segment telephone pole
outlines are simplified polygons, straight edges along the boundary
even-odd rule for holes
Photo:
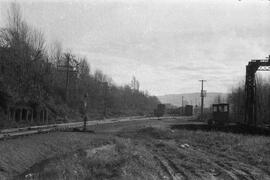
[[[66,83],[65,92],[65,96],[66,102],[68,98],[68,94],[69,80],[69,76],[70,68],[69,70],[70,66],[70,56],[66,56],[67,59],[66,63],[66,67],[65,65],[66,69]]]
[[[198,80],[201,81],[201,119],[203,122],[203,114],[204,102],[204,98],[206,94],[203,88],[203,83],[207,81],[205,80]]]
[[[83,131],[86,131],[87,117],[87,103],[88,93],[85,93],[83,101],[83,111],[84,115],[83,120]]]
[[[108,97],[108,93],[109,87],[108,82],[102,82],[103,90],[103,118],[105,119],[107,116],[107,102],[108,98],[107,95]]]
[[[184,115],[184,106],[183,99],[184,101],[184,96],[182,96],[182,115]]]
[[[66,76],[65,89],[65,100],[68,101],[69,93],[70,76],[70,73],[77,73],[78,71],[78,67],[79,63],[74,59],[70,53],[66,53],[64,54],[66,61],[64,65],[57,64],[59,65],[57,65],[57,69],[58,71],[62,71],[66,72]]]

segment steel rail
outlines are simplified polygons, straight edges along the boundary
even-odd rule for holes
[[[70,122],[70,123],[50,124],[49,125],[33,126],[28,127],[18,128],[5,129],[0,131],[0,140],[22,136],[44,133],[48,132],[65,130],[73,128],[79,128],[83,126],[83,122]],[[137,116],[133,117],[117,118],[113,118],[102,120],[97,120],[87,121],[87,126],[92,126],[102,124],[114,123],[121,122],[144,120],[151,120],[166,119],[177,118],[175,117],[163,117],[159,118],[155,117],[140,117]]]

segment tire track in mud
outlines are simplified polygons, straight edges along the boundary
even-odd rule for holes
[[[233,178],[239,179],[248,180],[258,180],[256,179],[266,180],[264,179],[270,180],[270,175],[265,169],[261,169],[254,165],[248,164],[242,161],[236,156],[231,156],[218,151],[215,153],[210,153],[206,151],[203,151],[199,149],[197,152],[209,157],[209,158],[214,165],[228,172],[233,174]],[[217,161],[217,160],[221,160],[222,161]]]
[[[155,159],[159,162],[163,170],[169,175],[169,179],[173,180],[177,180],[188,179],[188,177],[174,165],[172,165],[170,161],[168,161],[163,157],[155,155]]]
[[[214,160],[214,159],[216,156],[216,154],[211,154],[211,157],[209,154],[199,150],[194,150],[197,154],[201,154],[202,156],[200,157],[207,157],[208,160],[209,158],[209,163],[210,163],[214,170],[214,174],[213,172],[209,172],[216,178],[213,179],[226,179],[239,180],[237,179],[246,180],[255,180],[255,179],[251,173],[246,173],[249,171],[243,171],[243,168],[241,168],[240,164],[235,161],[235,160],[230,163],[229,162],[225,162]],[[223,161],[225,159],[232,160],[232,158],[223,157]],[[238,164],[239,166],[236,168],[234,164]],[[219,159],[218,157],[217,159]]]
[[[230,169],[225,165],[222,163],[213,161],[212,163],[215,167],[217,169],[221,172],[220,173],[217,177],[216,175],[217,179],[219,176],[225,177],[223,178],[227,179],[229,178],[233,180],[238,180],[239,178],[245,180],[247,180],[244,177],[243,175],[243,177],[237,173],[234,172],[234,174],[231,170],[233,169]]]
[[[204,151],[196,150],[196,153],[201,154],[209,159],[210,160],[209,163],[214,167],[215,171],[218,171],[218,173],[210,173],[213,174],[215,177],[215,179],[223,179],[223,178],[227,179],[238,180],[238,179],[245,180],[255,180],[257,179],[255,174],[260,174],[264,173],[262,170],[257,168],[258,167],[253,166],[240,162],[235,159],[223,155],[223,160],[228,160],[231,162],[224,162],[215,160],[221,158],[215,158],[220,156],[218,155],[220,154],[212,154],[210,155]],[[254,171],[259,172],[254,174],[253,174],[249,171]]]
[[[199,164],[199,162],[194,162],[192,158],[196,157],[198,155],[190,153],[191,148],[186,148],[188,149],[183,148],[179,148],[176,144],[175,146],[166,147],[169,148],[165,151],[162,151],[163,157],[168,161],[170,166],[172,166],[175,170],[176,172],[180,172],[183,174],[184,174],[185,179],[208,179],[210,178],[204,176],[206,175],[201,173],[203,169],[197,169],[197,167],[195,166],[191,166],[192,164],[195,165]],[[172,154],[176,155],[174,156],[176,157],[172,157],[168,155],[171,153]],[[169,154],[167,150],[171,152]],[[198,159],[200,158],[196,158],[194,159]]]
[[[173,178],[172,174],[168,168],[162,161],[163,160],[161,160],[156,156],[154,156],[154,159],[158,162],[161,167],[161,168],[163,171],[164,172],[159,172],[159,177],[160,175],[161,179],[173,179]],[[162,174],[164,173],[169,176],[170,177],[168,177]]]
[[[165,159],[167,160],[169,165],[173,168],[176,173],[179,173],[183,175],[184,177],[184,179],[188,180],[189,178],[189,176],[187,174],[188,170],[182,167],[184,169],[185,169],[186,172],[185,173],[182,169],[181,171],[179,167],[178,169],[178,166],[171,160],[167,158]]]
[[[211,179],[215,180],[220,179],[227,179],[236,180],[240,179],[243,180],[268,179],[270,178],[267,176],[260,176],[264,171],[254,166],[237,161],[237,159],[224,157],[219,161],[219,154],[210,154],[204,151],[195,149],[192,147],[184,149],[177,146],[166,146],[167,143],[165,141],[165,145],[160,148],[152,150],[153,153],[155,153],[155,158],[161,165],[163,170],[169,175],[170,179],[174,180],[185,179]],[[204,168],[198,169],[192,167],[192,163],[197,166],[200,162],[205,164]],[[182,159],[185,157],[191,156],[191,158],[183,160],[189,164],[185,164],[181,163]],[[196,169],[191,171],[190,168]],[[172,153],[175,156],[171,156]]]
[[[214,161],[217,166],[221,167],[227,171],[232,172],[233,172],[233,174],[237,176],[238,179],[249,180],[255,180],[258,178],[255,178],[253,174],[249,171],[256,169],[256,171],[262,171],[256,167],[252,166],[246,164],[241,162],[234,157],[227,155],[219,152],[212,155],[217,157],[217,159],[227,160],[225,161],[227,162],[222,163],[215,160],[216,161]]]
[[[242,171],[247,174],[250,179],[252,180],[256,180],[255,176],[254,178],[251,172],[249,170],[251,169],[245,169],[242,167],[241,166],[241,171]],[[246,168],[246,167],[245,166],[245,168]],[[253,168],[254,168],[254,167],[253,166]]]
[[[245,160],[245,157],[242,157],[242,153],[237,151],[236,152],[230,149],[223,149],[219,147],[212,149],[208,149],[212,147],[206,147],[199,143],[193,142],[189,142],[188,140],[176,139],[167,135],[161,136],[160,133],[156,135],[156,131],[153,130],[149,132],[150,134],[150,138],[144,139],[140,138],[142,145],[149,151],[153,154],[155,160],[160,167],[163,174],[166,174],[167,178],[166,179],[174,180],[183,179],[206,179],[219,180],[224,179],[233,180],[244,179],[242,180],[268,179],[270,180],[270,177],[266,169],[262,169],[256,166],[256,164],[250,162]],[[163,131],[160,132],[164,133]],[[192,144],[185,144],[190,143]]]
[[[194,179],[194,178],[197,179],[203,178],[201,176],[194,172],[190,171],[190,169],[182,164],[179,164],[173,160],[170,160],[174,158],[169,155],[172,154],[177,155],[175,154],[181,155],[180,158],[179,157],[177,158],[176,156],[176,159],[181,159],[181,157],[184,158],[185,156],[177,151],[177,150],[163,146],[163,148],[155,149],[151,151],[154,153],[155,153],[155,159],[160,163],[163,168],[162,169],[169,174],[170,179],[176,180],[180,180],[185,179],[183,180]]]
[[[231,172],[237,177],[236,179],[250,180],[263,179],[269,179],[269,177],[260,177],[260,174],[264,174],[264,172],[256,167],[241,163],[236,163],[237,162],[232,163],[224,162],[226,163],[215,162],[217,165],[218,166],[222,167],[225,170]],[[236,164],[239,166],[235,167]],[[251,173],[252,170],[254,174]],[[256,174],[255,172],[256,170]]]

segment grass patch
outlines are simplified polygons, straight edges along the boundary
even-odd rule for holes
[[[38,168],[33,168],[19,177],[23,177],[28,174],[32,174],[35,179],[63,179],[67,178],[76,179],[91,179],[95,180],[110,179],[134,179],[135,176],[139,179],[158,179],[152,177],[157,177],[159,168],[154,160],[154,158],[149,151],[147,151],[144,147],[137,144],[136,145],[129,139],[116,138],[108,144],[99,146],[99,147],[80,150],[70,154],[47,160],[39,165]]]
[[[0,177],[9,177],[20,174],[25,171],[36,163],[46,159],[65,154],[66,153],[73,152],[80,149],[93,146],[97,146],[110,142],[110,138],[102,136],[96,136],[92,134],[76,133],[58,132],[54,132],[56,133],[42,134],[33,136],[25,137],[18,138],[5,141],[0,141],[0,166],[1,168],[0,173]]]
[[[155,126],[147,126],[135,124],[127,127],[114,127],[117,129],[116,133],[103,133],[106,131],[105,126],[100,127],[104,131],[95,134],[75,132],[59,132],[43,134],[4,141],[0,141],[0,177],[10,177],[20,174],[38,162],[44,162],[38,169],[32,169],[30,171],[41,172],[50,179],[59,179],[67,177],[76,179],[164,179],[164,175],[169,177],[168,172],[168,166],[175,172],[182,172],[182,176],[192,179],[202,177],[210,177],[208,172],[217,174],[220,173],[223,178],[229,177],[228,172],[233,172],[237,177],[243,176],[239,172],[243,173],[247,172],[254,173],[255,170],[257,174],[252,175],[254,179],[258,179],[258,174],[270,174],[270,139],[265,136],[256,136],[236,134],[216,131],[211,131],[176,129],[171,130],[170,128]],[[107,129],[111,130],[114,126],[110,125]],[[261,179],[267,178],[263,175]]]

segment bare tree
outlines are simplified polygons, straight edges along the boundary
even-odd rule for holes
[[[94,74],[94,79],[99,82],[106,82],[107,80],[107,76],[100,70],[96,70]]]
[[[81,58],[76,56],[69,51],[66,53],[62,51],[62,44],[56,41],[51,47],[48,52],[45,46],[45,40],[43,34],[29,25],[24,21],[20,7],[17,3],[12,3],[8,11],[8,15],[6,27],[0,30],[0,108],[5,106],[7,100],[3,97],[7,96],[11,98],[14,103],[23,100],[32,104],[46,104],[51,107],[50,109],[57,113],[65,116],[69,112],[73,112],[79,110],[84,95],[87,94],[87,113],[92,113],[96,116],[101,115],[105,116],[140,115],[152,112],[159,102],[157,98],[143,92],[139,91],[140,85],[139,81],[135,77],[132,77],[131,84],[121,87],[114,85],[113,80],[100,70],[96,70],[92,75],[86,58]],[[70,94],[70,100],[65,102],[65,94]]]
[[[42,33],[29,26],[23,19],[21,10],[19,4],[15,3],[11,3],[8,10],[7,23],[6,28],[1,29],[0,35],[1,43],[2,47],[6,49],[6,53],[9,57],[5,58],[8,64],[9,64],[9,68],[14,68],[9,74],[7,70],[6,79],[13,80],[13,88],[18,92],[20,97],[25,97],[26,94],[36,96],[34,92],[36,92],[41,96],[40,94],[42,78],[45,74],[45,70],[43,65],[46,61],[45,52],[45,41]]]
[[[139,81],[137,80],[135,76],[133,76],[131,82],[131,89],[135,91],[139,91],[140,85]]]

